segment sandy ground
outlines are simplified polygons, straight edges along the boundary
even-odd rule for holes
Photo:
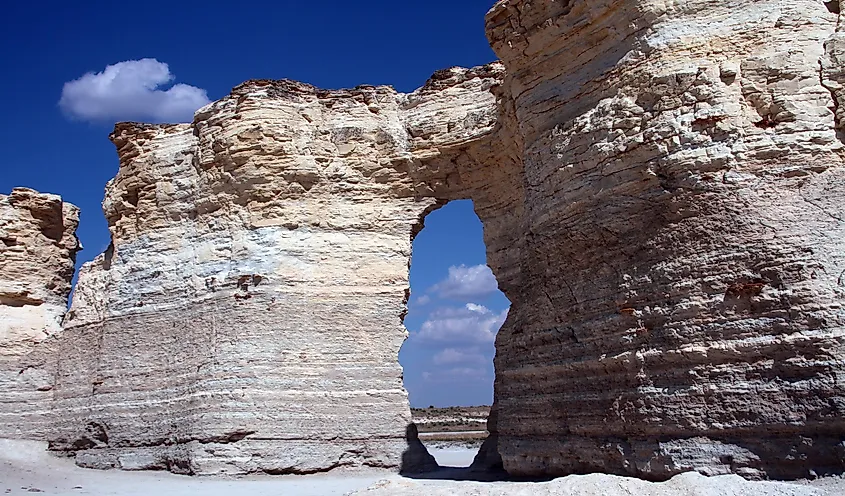
[[[473,494],[486,494],[486,489],[519,488],[501,485],[514,483],[500,483],[489,485],[472,482],[457,482],[409,480],[387,471],[351,472],[333,472],[329,474],[304,476],[261,476],[242,478],[195,478],[160,472],[95,471],[76,467],[70,459],[55,458],[45,452],[45,443],[26,441],[14,441],[0,440],[0,494],[60,496],[83,495],[110,496],[186,496],[190,495],[217,496],[320,496],[342,495],[367,488],[381,481],[394,489],[407,484],[415,486],[409,494],[453,494],[459,488]],[[454,447],[438,443],[428,448],[442,467],[467,467],[471,462],[478,448]],[[829,478],[802,484],[812,486],[823,495],[845,495],[845,479]],[[443,468],[439,475],[461,475],[463,471]],[[388,490],[379,494],[391,494],[393,489]]]
[[[0,494],[59,496],[81,495],[160,496],[240,496],[324,496],[341,495],[364,488],[384,479],[402,479],[398,475],[385,471],[351,472],[334,472],[329,474],[304,476],[260,476],[234,479],[185,477],[163,472],[96,471],[78,468],[70,459],[59,459],[45,453],[45,444],[37,442],[0,440]],[[441,466],[466,466],[470,464],[477,450],[464,448],[432,448],[431,451]]]

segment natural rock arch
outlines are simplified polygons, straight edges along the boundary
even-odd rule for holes
[[[843,471],[845,400],[843,396],[843,270],[845,266],[842,145],[837,134],[841,80],[838,16],[818,0],[743,2],[567,2],[502,0],[488,13],[488,35],[503,64],[438,72],[421,90],[407,96],[379,86],[328,92],[290,81],[251,81],[197,113],[192,125],[118,125],[112,135],[122,165],[103,202],[114,240],[113,255],[85,266],[60,338],[50,341],[53,376],[51,427],[44,431],[54,449],[73,451],[82,465],[159,468],[196,473],[240,472],[301,473],[343,466],[396,466],[409,416],[396,357],[406,331],[401,327],[412,227],[437,202],[470,197],[485,227],[488,261],[513,308],[497,339],[495,412],[485,456],[500,453],[505,469],[516,476],[601,471],[661,480],[684,470],[789,478]]]
[[[476,157],[493,153],[492,134],[498,123],[496,99],[490,90],[501,81],[502,69],[497,63],[488,67],[442,71],[414,95],[401,95],[388,88],[361,87],[353,90],[325,91],[291,81],[253,81],[234,89],[232,95],[199,111],[193,125],[118,125],[112,136],[120,157],[121,171],[109,185],[104,206],[115,244],[110,262],[98,261],[85,266],[61,340],[96,352],[83,357],[74,352],[60,367],[56,388],[56,409],[74,413],[58,416],[50,437],[52,449],[75,451],[78,463],[93,467],[162,468],[193,473],[300,473],[344,466],[397,466],[405,446],[405,429],[411,421],[397,357],[406,334],[399,317],[404,313],[412,233],[419,218],[440,202],[471,196],[490,212],[507,211],[500,198],[489,198],[482,185],[505,180],[507,162],[484,169]],[[108,442],[79,444],[93,424],[108,432]]]

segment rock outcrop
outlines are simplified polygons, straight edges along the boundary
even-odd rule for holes
[[[398,467],[407,446],[405,433],[411,419],[397,356],[407,333],[402,324],[407,296],[411,239],[424,214],[437,206],[436,191],[457,194],[467,181],[489,182],[458,170],[459,153],[481,153],[498,119],[496,99],[489,89],[501,82],[501,65],[481,68],[442,71],[417,93],[404,96],[387,87],[360,87],[353,90],[325,91],[290,81],[250,81],[236,88],[230,96],[199,111],[192,125],[118,125],[112,136],[120,158],[120,172],[108,186],[104,207],[113,238],[113,248],[83,268],[65,325],[55,388],[56,425],[48,437],[52,450],[74,452],[81,466],[164,469],[188,473],[307,473],[342,467]]]
[[[79,218],[79,210],[56,195],[42,194],[26,188],[16,188],[8,195],[0,195],[0,437],[19,437],[44,438],[50,429],[49,414],[53,383],[51,368],[52,348],[46,341],[60,332],[62,319],[65,314],[73,276],[75,256],[80,247],[75,234]]]
[[[515,477],[604,472],[662,481],[687,470],[754,477],[796,478],[845,471],[845,178],[840,116],[844,82],[838,2],[783,0],[712,2],[502,0],[487,15],[488,36],[503,64],[438,72],[421,90],[405,96],[383,86],[327,91],[288,81],[251,81],[199,111],[190,125],[119,124],[112,135],[121,163],[104,202],[114,246],[83,269],[56,351],[52,402],[55,422],[47,434],[52,450],[73,453],[82,466],[167,469],[186,473],[305,473],[341,467],[396,467],[402,458],[410,416],[397,358],[402,341],[411,241],[426,214],[451,199],[471,198],[484,225],[489,263],[513,307],[497,339],[494,422],[477,467],[501,466]]]
[[[792,478],[845,469],[845,281],[845,173],[839,121],[842,78],[839,3],[816,0],[711,2],[694,0],[671,2],[644,0],[587,2],[507,0],[498,2],[487,16],[488,35],[508,74],[504,87],[513,99],[520,138],[525,190],[519,289],[504,286],[513,308],[497,340],[496,389],[498,448],[507,471],[521,476],[605,472],[660,480],[685,470],[763,477]]]

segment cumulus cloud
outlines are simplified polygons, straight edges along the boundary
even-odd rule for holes
[[[418,297],[413,300],[413,304],[418,306],[422,306],[426,305],[431,302],[431,297],[428,295],[423,295]]]
[[[464,301],[491,294],[498,290],[498,283],[490,268],[486,265],[478,265],[469,267],[463,265],[450,267],[448,277],[428,290],[443,298],[455,299]]]
[[[467,365],[471,364],[478,365],[483,365],[490,361],[489,359],[484,356],[478,348],[472,348],[464,350],[455,348],[446,348],[436,354],[433,358],[434,365]]]
[[[481,305],[470,303],[460,308],[447,307],[438,309],[432,312],[413,337],[418,341],[434,345],[445,344],[459,344],[463,345],[486,344],[491,343],[495,340],[495,336],[507,316],[507,309],[501,312],[494,312]]]
[[[432,371],[426,371],[422,373],[422,377],[426,382],[437,383],[464,383],[468,382],[483,383],[489,382],[491,378],[486,367],[453,367],[455,368],[440,369]]]
[[[190,122],[196,110],[210,102],[204,89],[184,84],[177,84],[167,87],[175,78],[167,64],[150,58],[126,61],[107,66],[101,73],[90,72],[77,79],[64,84],[59,105],[68,117],[95,122],[112,122],[136,120],[150,122]]]

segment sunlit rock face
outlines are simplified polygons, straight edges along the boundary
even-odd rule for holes
[[[845,469],[845,313],[845,197],[839,115],[842,95],[842,50],[837,1],[538,1],[499,1],[487,16],[488,37],[508,70],[504,89],[513,98],[524,172],[523,248],[518,257],[522,284],[504,290],[514,306],[497,340],[496,385],[498,448],[507,471],[520,475],[553,475],[599,471],[661,480],[684,470],[792,478]]]
[[[492,88],[501,82],[501,65],[471,69],[438,72],[424,88],[407,96],[385,87],[361,87],[351,90],[325,91],[291,81],[252,81],[235,88],[231,95],[198,111],[193,125],[118,125],[112,136],[120,158],[120,172],[108,185],[104,207],[114,247],[83,268],[65,326],[55,388],[56,425],[48,437],[53,450],[73,452],[83,466],[162,469],[188,473],[304,473],[356,466],[397,467],[407,446],[405,432],[411,418],[397,355],[407,333],[403,325],[412,237],[424,214],[437,206],[437,200],[464,195],[483,172],[457,171],[464,155],[490,153],[489,138],[499,116]]]
[[[307,473],[345,467],[397,467],[403,458],[410,415],[397,356],[403,340],[411,241],[426,214],[451,199],[471,198],[483,224],[489,263],[513,307],[497,339],[495,401],[490,437],[475,466],[503,468],[515,476],[550,476],[597,471],[663,481],[682,471],[794,478],[845,470],[845,200],[839,120],[845,75],[837,4],[818,0],[705,2],[508,0],[497,3],[487,16],[488,37],[503,63],[437,72],[422,89],[407,95],[382,86],[329,91],[289,81],[249,81],[198,112],[192,125],[120,124],[112,136],[121,164],[103,202],[114,245],[83,269],[59,338],[25,345],[42,382],[39,399],[51,395],[52,425],[28,428],[42,403],[8,416],[11,428],[49,439],[52,450],[72,454],[83,467],[168,470],[185,473]]]
[[[75,255],[80,247],[75,235],[79,217],[79,210],[56,195],[44,194],[25,188],[16,188],[8,195],[0,195],[0,438],[43,438],[49,430],[49,415],[53,377],[51,337],[61,332],[61,320],[65,314],[73,276]]]

